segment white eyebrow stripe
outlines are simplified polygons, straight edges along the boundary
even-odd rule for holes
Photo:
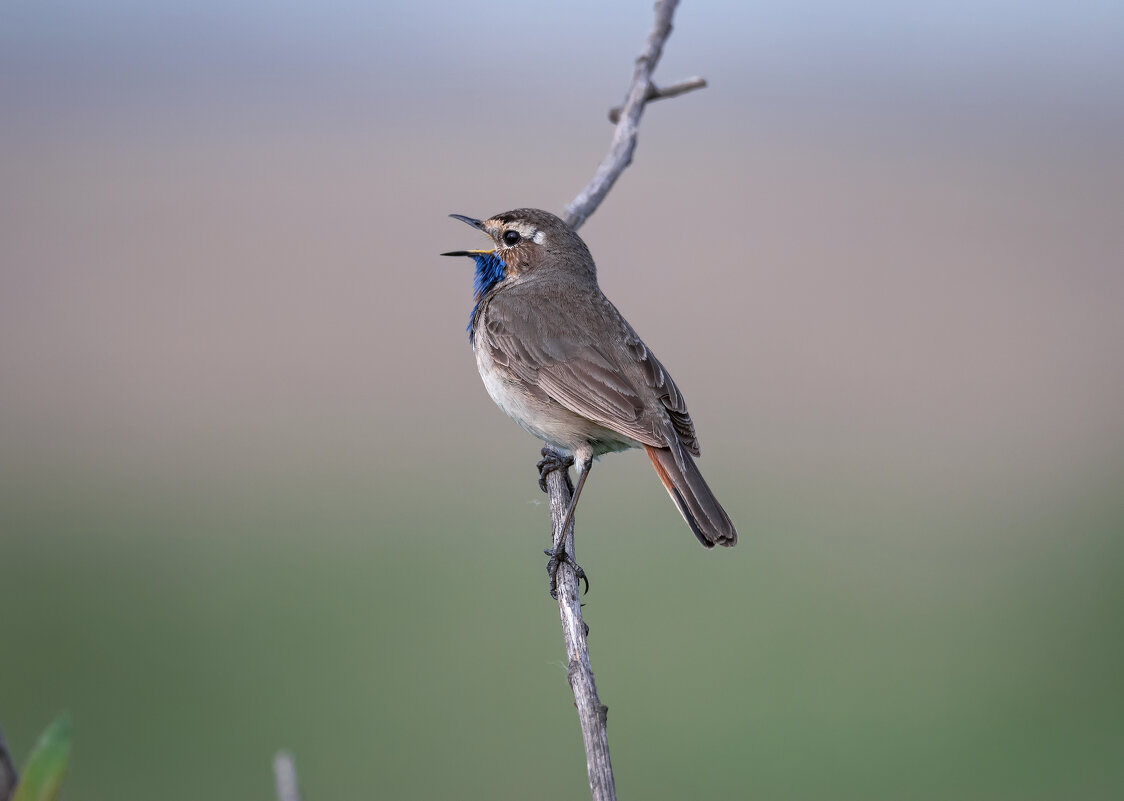
[[[542,245],[544,241],[544,233],[540,230],[536,230],[532,237],[532,241],[533,241],[537,244]]]

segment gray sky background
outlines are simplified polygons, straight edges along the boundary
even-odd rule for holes
[[[482,80],[511,91],[570,85],[600,76],[619,83],[624,52],[631,52],[650,8],[647,2],[617,3],[577,2],[564,4],[391,2],[314,4],[220,3],[31,2],[19,0],[0,10],[0,88],[5,96],[38,103],[170,103],[190,98],[234,102],[281,79],[290,99],[312,93],[347,99],[431,96],[442,84],[449,94],[465,94]],[[677,30],[662,71],[671,76],[694,70],[720,79],[734,75],[744,91],[782,93],[811,88],[860,91],[860,83],[877,90],[952,96],[1015,92],[1007,101],[1036,99],[1103,104],[1124,85],[1124,11],[1117,2],[1086,2],[1067,4],[1008,2],[897,3],[893,2],[685,3],[678,13]]]

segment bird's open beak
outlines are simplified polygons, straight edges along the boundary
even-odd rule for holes
[[[463,251],[457,251],[442,253],[441,256],[462,256],[475,257],[479,255],[492,254],[495,250],[465,250]]]
[[[445,256],[460,256],[475,257],[478,255],[488,254],[494,252],[493,250],[463,250],[439,254]],[[483,221],[463,215],[455,214],[450,214],[449,216],[459,220],[476,228],[483,230]]]
[[[450,214],[449,216],[479,229],[483,229],[483,221],[463,215],[455,214]]]

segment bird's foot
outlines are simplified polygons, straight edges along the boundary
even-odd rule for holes
[[[550,557],[547,564],[547,571],[550,581],[550,596],[557,600],[558,584],[558,571],[563,563],[570,565],[574,571],[576,580],[585,583],[585,594],[589,593],[589,583],[586,573],[567,552],[564,545],[560,545],[557,549],[547,549],[543,552]]]
[[[538,462],[539,478],[538,482],[541,490],[547,492],[546,480],[549,473],[560,469],[566,472],[574,463],[574,458],[570,456],[564,456],[551,448],[545,446],[541,451],[543,459]],[[567,483],[572,493],[572,485],[570,485],[568,473],[566,473]]]

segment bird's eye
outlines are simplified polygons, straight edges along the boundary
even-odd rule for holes
[[[509,230],[504,233],[502,238],[505,244],[512,247],[521,241],[521,236],[516,230]]]

